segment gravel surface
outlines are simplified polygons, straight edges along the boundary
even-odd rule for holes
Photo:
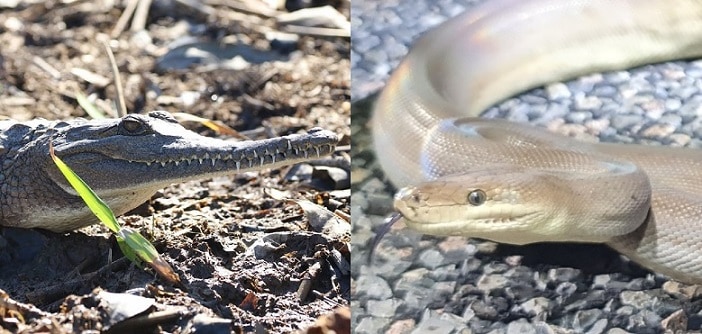
[[[370,264],[367,260],[370,245],[384,218],[392,209],[392,190],[374,159],[368,129],[370,95],[380,89],[391,70],[408,50],[411,42],[419,33],[470,6],[473,1],[352,1],[352,98],[353,102],[352,197],[353,246],[352,255],[352,327],[356,333],[619,333],[700,332],[702,317],[699,287],[680,284],[641,268],[604,246],[553,244],[514,247],[457,237],[441,238],[418,235],[401,226],[395,227],[384,239]],[[626,71],[590,75],[564,83],[555,83],[508,100],[484,113],[485,117],[499,117],[530,123],[585,140],[697,147],[701,146],[702,99],[697,88],[702,86],[702,61],[664,63]]]

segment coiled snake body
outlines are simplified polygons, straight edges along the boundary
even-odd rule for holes
[[[702,150],[632,145],[583,143],[525,125],[502,121],[473,118],[488,106],[526,89],[592,72],[628,68],[643,64],[702,55],[702,1],[671,0],[493,0],[453,19],[424,35],[397,69],[376,103],[372,124],[375,147],[380,164],[394,185],[402,188],[396,195],[395,206],[411,228],[429,234],[479,237],[505,243],[522,244],[543,241],[603,242],[645,267],[685,282],[702,282]]]

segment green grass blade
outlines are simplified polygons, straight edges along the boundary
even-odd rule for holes
[[[106,114],[95,106],[94,104],[90,102],[86,96],[80,92],[76,92],[76,99],[79,104],[86,112],[92,119],[106,119]]]
[[[117,235],[118,240],[121,239],[124,241],[137,257],[145,262],[155,270],[159,276],[175,285],[182,285],[178,274],[174,272],[171,266],[162,258],[160,256],[152,244],[139,233],[127,227],[122,227]]]
[[[136,231],[126,227],[121,227],[118,223],[114,214],[107,204],[95,194],[93,190],[54,153],[53,145],[50,143],[50,154],[54,162],[67,180],[80,196],[93,213],[115,234],[118,244],[124,255],[139,267],[143,269],[142,261],[148,264],[163,278],[175,285],[182,286],[179,276],[173,270],[169,264],[160,256],[155,248],[149,241]]]
[[[142,262],[142,261],[137,255],[135,251],[130,246],[126,241],[126,240],[118,235],[117,234],[116,238],[119,247],[123,254],[133,263],[137,265],[137,267],[138,267],[143,269]]]
[[[131,229],[123,226],[117,234],[118,237],[123,239],[128,246],[133,250],[137,257],[145,262],[150,263],[154,261],[159,255],[153,245],[139,233]]]
[[[72,187],[73,187],[89,208],[99,219],[104,224],[116,234],[120,228],[115,216],[107,204],[99,198],[87,184],[64,163],[59,157],[54,154],[53,146],[50,144],[50,154],[54,162]]]

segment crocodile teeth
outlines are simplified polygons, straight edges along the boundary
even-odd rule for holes
[[[236,167],[237,171],[240,170],[240,161],[236,161]]]
[[[214,168],[216,162],[215,158],[211,158],[211,163]]]
[[[316,150],[317,157],[320,157],[320,151],[319,147],[315,147],[315,152]]]
[[[165,167],[166,166],[166,162],[162,161],[159,163],[163,166],[161,167]]]

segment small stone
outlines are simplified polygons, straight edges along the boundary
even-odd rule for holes
[[[535,327],[525,319],[519,319],[508,323],[506,333],[509,334],[536,334],[538,333]]]
[[[683,296],[688,299],[696,299],[702,295],[702,286],[698,285],[688,285],[676,281],[670,280],[665,282],[662,286],[663,291],[674,296]]]
[[[384,328],[388,325],[391,319],[390,318],[372,317],[367,317],[360,320],[357,326],[354,328],[353,333],[362,334],[372,334],[379,333],[383,332]]]
[[[505,296],[513,300],[525,300],[537,296],[540,292],[536,290],[533,286],[528,285],[518,281],[505,289]]]
[[[457,264],[448,264],[443,266],[436,268],[431,271],[429,275],[431,279],[438,282],[443,281],[452,281],[454,282],[460,278],[460,276],[456,270]]]
[[[601,319],[597,321],[592,325],[592,327],[585,333],[588,334],[597,334],[604,333],[604,332],[608,325],[608,323],[607,319]]]
[[[661,321],[661,327],[667,332],[678,333],[687,330],[688,326],[688,321],[687,316],[682,309],[672,313],[666,318]]]
[[[546,86],[546,93],[549,100],[566,99],[571,97],[571,92],[565,84],[561,83],[554,83]]]
[[[18,32],[24,29],[24,23],[19,19],[15,17],[8,17],[4,23],[4,28],[11,32]],[[3,1],[0,1],[1,4],[2,2]]]
[[[430,248],[425,250],[421,252],[417,259],[417,264],[423,267],[430,269],[434,269],[440,266],[444,263],[444,257],[438,250],[434,248]]]
[[[217,334],[223,334],[230,333],[232,320],[207,316],[203,314],[198,314],[193,318],[192,323],[192,327],[193,331],[197,332]]]
[[[606,334],[631,334],[631,333],[623,329],[619,328],[612,328],[606,332],[608,333]]]
[[[613,128],[620,129],[628,129],[641,122],[642,122],[642,117],[638,115],[628,114],[623,115],[617,115],[612,118],[611,124]]]
[[[610,124],[610,120],[607,118],[602,118],[598,119],[593,119],[585,122],[585,127],[586,127],[588,131],[587,132],[594,134],[600,134],[604,132],[609,128]]]
[[[573,295],[577,290],[577,285],[571,282],[565,282],[558,284],[558,285],[555,290],[559,297],[563,298],[567,298]]]
[[[499,263],[493,262],[494,263],[489,263],[484,266],[483,270],[485,274],[492,274],[505,273],[509,268],[508,264],[503,263]]]
[[[407,292],[403,298],[405,303],[405,313],[410,314],[418,312],[427,309],[428,305],[432,302],[433,290],[429,288],[418,287],[413,290]]]
[[[492,274],[490,275],[483,275],[479,280],[476,285],[477,288],[482,291],[486,294],[490,294],[493,290],[500,290],[506,287],[510,283],[508,279],[503,276],[499,274]]]
[[[428,334],[437,333],[435,334],[449,333],[453,332],[457,328],[456,324],[450,321],[443,319],[439,316],[437,312],[429,310],[425,310],[420,321],[415,329],[410,333],[417,334],[422,334],[426,333]]]
[[[402,334],[410,332],[411,329],[416,327],[416,323],[414,319],[405,319],[401,320],[398,320],[391,324],[391,325],[385,333],[386,334]]]
[[[664,138],[670,135],[675,132],[676,128],[675,126],[668,124],[654,124],[647,128],[648,129],[643,130],[641,134],[645,137],[650,138]]]
[[[392,291],[387,281],[378,276],[372,275],[361,275],[357,280],[356,285],[357,283],[358,298],[361,298],[361,295],[365,295],[366,299],[384,300],[392,297]]]
[[[401,277],[395,281],[394,286],[394,292],[400,295],[416,289],[416,287],[429,287],[433,285],[435,281],[428,277],[430,271],[425,268],[418,268],[402,273]]]
[[[601,108],[602,104],[603,104],[601,100],[597,97],[593,96],[585,96],[581,94],[577,94],[575,98],[575,108],[579,110],[593,110]]]
[[[577,269],[564,267],[565,268],[556,268],[548,270],[548,280],[552,282],[566,282],[573,281],[581,275],[581,271]]]
[[[639,309],[649,308],[650,307],[657,302],[657,298],[651,296],[643,291],[622,291],[620,295],[620,300],[623,305],[629,305]]]
[[[575,112],[571,112],[566,115],[566,121],[570,123],[581,124],[582,124],[587,120],[591,119],[592,117],[592,113],[587,111],[573,111]]]
[[[671,142],[671,146],[681,147],[685,146],[690,142],[692,138],[689,135],[680,133],[673,133],[675,134],[671,134],[668,138]]]
[[[541,297],[537,297],[528,300],[525,302],[519,305],[519,308],[526,314],[533,317],[544,320],[548,315],[550,311],[551,305],[551,301],[547,298]]]
[[[573,328],[578,332],[584,332],[588,330],[596,322],[603,316],[603,311],[599,309],[591,309],[579,311],[575,313],[575,318],[573,324]]]
[[[476,316],[482,319],[487,320],[496,320],[498,315],[498,311],[491,305],[479,300],[474,303],[470,306]]]
[[[449,299],[453,294],[456,288],[456,281],[445,281],[443,282],[437,282],[433,287],[434,294],[433,297],[435,299],[443,299],[441,298]]]
[[[378,300],[368,300],[366,308],[373,316],[390,318],[397,313],[397,309],[402,306],[403,302],[402,300],[394,298],[389,299],[377,301]]]
[[[607,287],[607,285],[611,280],[611,276],[607,274],[602,274],[594,276],[592,286],[593,289],[603,289]]]
[[[640,333],[644,332],[651,328],[658,327],[662,320],[660,316],[653,312],[648,310],[643,310],[638,313],[634,314],[628,318],[626,329],[633,332]]]
[[[448,237],[438,243],[437,247],[441,252],[446,259],[444,259],[448,262],[457,262],[460,260],[472,257],[478,252],[476,246],[470,243],[463,237]]]

